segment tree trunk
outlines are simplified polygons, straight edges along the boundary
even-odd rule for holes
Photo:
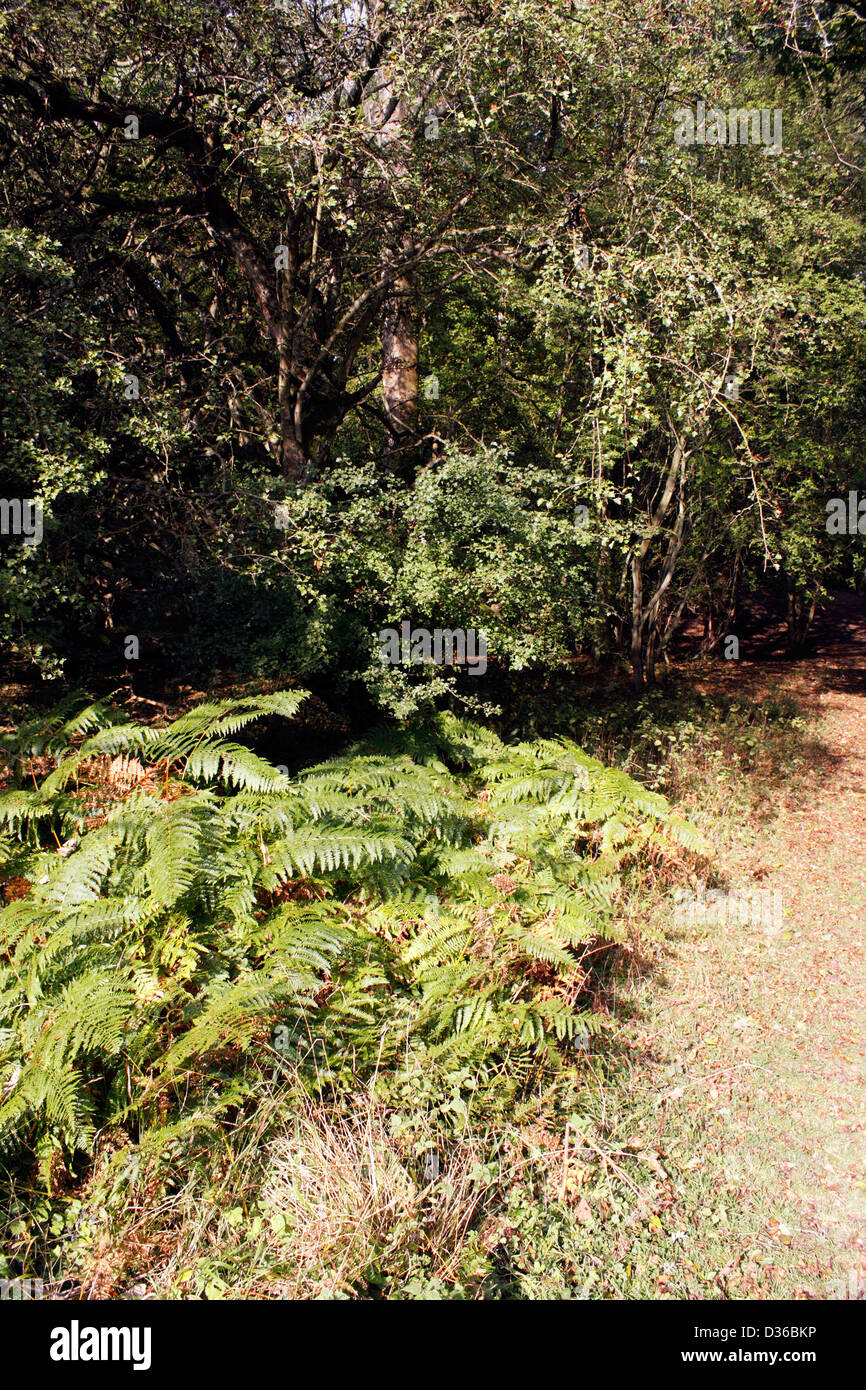
[[[381,339],[382,349],[382,391],[386,427],[385,456],[395,470],[407,477],[412,476],[412,452],[416,439],[418,392],[418,319],[413,275],[408,272],[396,277],[384,305]],[[377,73],[376,95],[365,104],[366,114],[377,144],[388,160],[394,185],[397,190],[409,174],[406,124],[412,119],[406,100],[396,86],[391,72],[383,66]],[[371,32],[378,37],[388,22],[386,0],[371,0],[369,7]],[[394,257],[411,257],[415,249],[411,236],[406,233],[389,253]]]
[[[383,400],[387,424],[386,454],[398,472],[405,472],[411,464],[411,454],[416,438],[418,391],[418,335],[412,278],[408,274],[397,279],[392,293],[385,304],[382,335],[382,378]]]
[[[685,498],[684,493],[686,452],[682,441],[677,437],[660,501],[651,519],[649,530],[631,556],[632,585],[631,638],[631,660],[634,688],[639,693],[655,681],[655,653],[660,637],[659,624],[662,599],[670,584],[683,542],[685,523]],[[672,532],[659,583],[649,600],[645,601],[645,563],[653,541],[659,535],[677,487],[679,491],[677,519]]]
[[[632,561],[632,579],[633,585],[631,631],[631,662],[634,688],[637,693],[643,691],[647,685],[644,639],[645,627],[643,621],[643,555],[635,554]]]
[[[301,441],[295,437],[295,403],[291,377],[290,359],[285,332],[281,337],[278,358],[278,393],[280,440],[280,461],[282,472],[287,479],[298,480],[305,474],[307,463]]]
[[[786,575],[787,593],[787,625],[786,644],[789,655],[796,655],[802,651],[817,608],[818,598],[817,592],[810,598],[804,595],[790,575]]]

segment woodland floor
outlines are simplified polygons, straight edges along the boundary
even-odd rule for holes
[[[814,652],[794,663],[781,660],[770,639],[755,660],[715,664],[691,682],[702,692],[758,702],[788,694],[811,722],[812,743],[799,787],[783,790],[773,806],[734,827],[730,839],[716,845],[716,867],[733,891],[779,890],[783,912],[780,932],[730,922],[674,927],[634,996],[636,1006],[620,1040],[629,1059],[628,1110],[646,1114],[632,1147],[646,1149],[653,1110],[658,1116],[652,1151],[669,1178],[670,1209],[663,1223],[680,1249],[674,1261],[647,1267],[648,1284],[635,1296],[863,1298],[866,1291],[866,1029],[864,946],[866,923],[866,602],[842,596],[818,625]]]

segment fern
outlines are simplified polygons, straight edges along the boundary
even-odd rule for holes
[[[198,706],[161,728],[136,724],[102,705],[67,706],[4,742],[14,784],[0,799],[2,875],[24,886],[0,913],[0,1148],[42,1153],[46,1143],[87,1150],[105,1126],[160,1127],[207,1124],[208,1108],[251,1091],[250,1076],[288,1055],[321,1086],[348,1072],[398,1066],[406,1051],[528,1078],[541,1060],[553,1064],[570,1039],[595,1025],[580,1003],[586,942],[615,935],[614,906],[625,872],[637,871],[646,855],[701,848],[696,832],[670,813],[664,800],[562,740],[506,746],[490,732],[444,715],[422,733],[382,734],[341,756],[288,779],[238,738],[257,718],[294,718],[305,693],[292,691]],[[30,759],[48,754],[56,766],[39,780]]]

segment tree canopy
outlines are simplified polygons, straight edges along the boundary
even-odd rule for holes
[[[629,664],[640,688],[690,615],[702,614],[710,647],[733,629],[744,585],[783,591],[795,647],[826,584],[862,578],[862,541],[828,534],[826,503],[866,488],[863,464],[864,286],[862,28],[848,5],[587,3],[496,0],[451,6],[417,0],[98,3],[63,9],[31,3],[0,16],[4,229],[1,235],[4,495],[42,499],[45,537],[36,549],[2,538],[6,653],[50,676],[91,666],[117,678],[130,670],[123,642],[132,633],[151,662],[280,670],[402,713],[461,686],[446,673],[383,671],[373,652],[377,628],[400,619],[487,631],[494,671],[566,666],[582,653]]]

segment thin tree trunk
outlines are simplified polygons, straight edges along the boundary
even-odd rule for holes
[[[631,642],[631,661],[634,687],[639,693],[654,682],[654,654],[658,639],[658,624],[662,598],[670,584],[682,545],[685,521],[684,479],[686,454],[682,441],[677,438],[661,498],[651,521],[649,530],[631,556],[632,585]],[[654,539],[660,532],[678,485],[679,489],[678,513],[659,584],[648,602],[644,601],[646,559]]]
[[[817,592],[808,602],[789,574],[786,578],[787,590],[787,648],[790,655],[798,654],[803,647],[817,608],[818,598]]]
[[[643,565],[645,552],[634,554],[632,562],[632,581],[633,585],[631,630],[631,661],[634,687],[637,692],[644,691],[646,684],[646,668],[644,656],[643,597]]]

